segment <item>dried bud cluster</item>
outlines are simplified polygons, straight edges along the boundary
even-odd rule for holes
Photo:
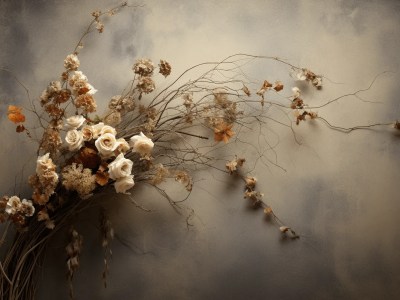
[[[238,167],[242,167],[246,159],[242,158],[235,157],[235,159],[225,164],[226,168],[231,176],[233,174],[238,171],[237,170]]]
[[[168,77],[166,76],[170,75],[171,71],[171,66],[168,62],[164,60],[160,60],[159,67],[159,73],[161,73],[164,77]]]
[[[301,68],[303,69],[299,69],[295,74],[295,77],[297,80],[310,82],[310,83],[318,89],[321,89],[322,87],[322,76],[316,74],[310,70],[305,68]]]

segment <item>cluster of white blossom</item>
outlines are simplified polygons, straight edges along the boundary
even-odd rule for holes
[[[132,136],[129,143],[123,138],[116,138],[117,133],[116,129],[101,122],[94,125],[85,125],[86,119],[81,115],[76,115],[66,119],[66,126],[69,130],[66,135],[65,140],[68,147],[69,151],[77,151],[85,145],[85,142],[95,141],[94,144],[100,157],[105,161],[115,157],[113,161],[108,164],[108,172],[109,178],[115,180],[114,186],[118,193],[125,193],[134,186],[134,182],[132,172],[133,162],[123,156],[130,150],[137,153],[144,158],[148,158],[151,154],[154,144],[151,139],[145,136],[141,131],[139,135]]]

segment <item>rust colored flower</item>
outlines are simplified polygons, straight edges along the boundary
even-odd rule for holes
[[[9,105],[8,110],[8,119],[13,122],[17,124],[17,123],[21,123],[25,121],[25,117],[22,113],[22,107],[15,106],[13,105]]]
[[[223,141],[226,143],[230,140],[229,139],[236,133],[232,130],[233,124],[227,124],[224,122],[223,122],[220,124],[216,126],[218,127],[214,128],[214,140],[218,142]]]

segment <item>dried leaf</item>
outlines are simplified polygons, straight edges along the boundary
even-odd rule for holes
[[[96,173],[95,178],[96,183],[100,185],[101,186],[105,186],[108,182],[109,178],[109,174],[106,172],[104,172],[99,169]]]
[[[19,133],[23,132],[24,130],[25,132],[25,127],[21,124],[19,124],[16,128],[16,132]]]
[[[282,89],[283,91],[284,86],[282,82],[278,81],[276,81],[274,85],[274,90],[277,92],[281,91]]]
[[[244,93],[248,96],[251,96],[251,93],[247,86],[243,85],[243,88],[242,89]]]

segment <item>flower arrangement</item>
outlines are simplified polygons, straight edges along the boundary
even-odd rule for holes
[[[261,209],[266,216],[274,220],[282,234],[294,239],[300,238],[298,234],[278,218],[257,187],[257,179],[245,170],[249,159],[234,155],[228,160],[216,154],[217,150],[231,154],[231,141],[245,140],[245,129],[267,126],[265,121],[271,121],[292,131],[296,139],[294,128],[304,122],[322,121],[331,129],[347,132],[359,129],[391,125],[396,129],[400,129],[399,122],[372,124],[348,128],[331,125],[324,117],[318,115],[316,109],[338,101],[340,97],[315,107],[309,106],[299,87],[294,86],[288,94],[284,85],[278,78],[272,83],[267,80],[258,81],[258,89],[251,89],[252,84],[242,72],[242,67],[255,60],[272,60],[288,68],[294,82],[303,81],[317,90],[322,89],[324,78],[308,69],[295,66],[279,58],[241,54],[235,54],[217,62],[206,62],[189,68],[159,91],[155,76],[157,72],[166,78],[173,74],[173,67],[162,58],[156,66],[152,60],[144,58],[136,60],[132,67],[132,76],[125,90],[110,99],[107,112],[101,116],[97,115],[96,90],[81,69],[79,55],[84,37],[93,30],[104,32],[103,16],[115,14],[118,10],[129,6],[125,3],[106,12],[96,11],[92,13],[93,19],[74,51],[65,58],[60,79],[50,82],[39,98],[30,102],[31,108],[27,109],[11,104],[8,109],[8,119],[15,124],[17,133],[25,133],[29,139],[40,135],[35,171],[28,179],[33,194],[28,199],[15,195],[4,195],[0,200],[0,220],[8,226],[13,225],[17,231],[13,242],[1,264],[1,299],[34,299],[38,271],[36,267],[42,261],[47,241],[64,226],[72,215],[95,205],[95,196],[111,189],[116,193],[129,194],[137,184],[146,183],[155,187],[172,205],[177,206],[177,202],[170,198],[159,186],[169,178],[185,186],[188,196],[193,189],[193,172],[200,168],[211,168],[243,180],[244,196],[254,208]],[[82,236],[74,229],[70,230],[70,243],[66,246],[68,278],[71,299],[74,297],[72,284],[73,276],[79,266],[79,257],[82,247]],[[114,235],[111,224],[107,218],[106,212],[102,211],[101,219],[102,245],[107,250]],[[39,129],[30,128],[25,124],[28,113],[36,117],[40,125]],[[283,110],[290,118],[284,122],[274,118],[272,108]],[[202,74],[186,82],[180,80],[183,76],[196,70]],[[108,262],[106,254],[103,278],[106,279]],[[265,157],[265,149],[258,149],[261,157]],[[277,94],[283,101],[273,100]],[[253,147],[262,147],[248,142]]]

